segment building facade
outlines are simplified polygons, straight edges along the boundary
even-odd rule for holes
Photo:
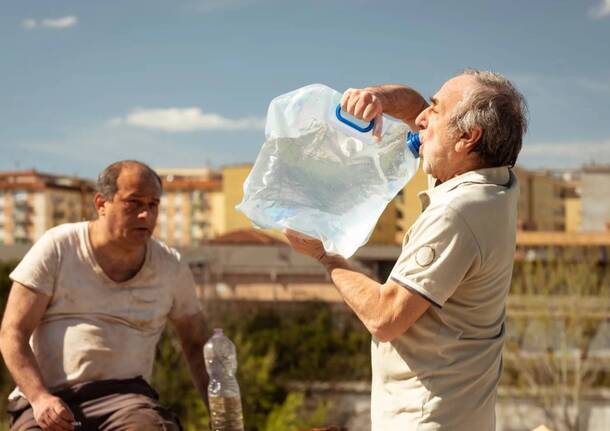
[[[91,219],[95,213],[93,202],[94,189],[93,182],[84,179],[40,173],[34,170],[0,173],[0,244],[31,244],[43,235],[45,231],[52,227],[60,224]]]
[[[213,221],[218,218],[215,214],[219,208],[218,202],[222,200],[222,185],[219,174],[208,169],[158,169],[157,172],[162,180],[163,188],[155,236],[165,242],[173,246],[188,246],[201,244],[221,233]]]
[[[610,230],[610,164],[603,166],[585,166],[582,173],[582,216],[581,227],[583,231],[606,231]]]

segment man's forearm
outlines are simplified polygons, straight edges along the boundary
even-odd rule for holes
[[[380,307],[382,299],[381,290],[381,285],[364,274],[353,270],[350,266],[347,260],[339,256],[333,256],[325,255],[320,261],[329,273],[332,281],[346,303],[354,312],[371,333],[375,335],[378,329],[381,316]]]
[[[30,403],[34,402],[40,395],[49,393],[48,389],[44,386],[44,382],[36,359],[28,342],[12,334],[6,334],[3,332],[0,346],[5,363],[9,371],[15,382]]]
[[[373,336],[380,341],[390,341],[406,331],[428,308],[430,304],[427,300],[418,295],[411,293],[395,282],[378,283],[362,273],[352,270],[345,258],[323,255],[320,261],[329,272],[332,280],[347,304],[351,308]]]
[[[208,396],[207,392],[209,380],[205,366],[205,362],[203,356],[203,347],[204,343],[194,343],[184,350],[184,353],[193,382],[203,399],[205,404],[209,407]]]
[[[374,87],[369,87],[381,101],[384,113],[390,115],[407,123],[413,129],[415,129],[415,120],[419,113],[426,109],[428,104],[422,95],[410,87],[396,84],[387,84]]]

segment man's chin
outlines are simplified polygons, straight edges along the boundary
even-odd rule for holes
[[[129,239],[133,241],[137,241],[145,243],[152,235],[150,231],[149,230],[141,229],[135,229],[129,233]]]
[[[422,170],[423,170],[425,174],[432,175],[432,170],[430,166],[425,159],[422,158]]]

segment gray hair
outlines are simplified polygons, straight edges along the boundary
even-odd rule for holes
[[[510,81],[501,75],[493,72],[469,69],[464,71],[464,75],[473,76],[476,80],[477,84],[471,91],[467,92],[464,98],[456,107],[450,119],[450,126],[455,132],[466,133],[477,127],[482,128],[482,135],[480,140],[471,151],[476,152],[487,167],[508,166],[514,166],[522,146],[522,140],[528,125],[528,113],[526,101],[523,96],[513,85]]]
[[[156,172],[145,163],[134,160],[121,160],[113,163],[104,169],[99,175],[96,184],[96,191],[101,194],[106,201],[112,201],[118,189],[117,180],[123,169],[127,167],[136,167],[142,170],[147,174],[156,179],[162,190],[162,181]]]

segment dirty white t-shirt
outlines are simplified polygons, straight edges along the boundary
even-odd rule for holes
[[[145,262],[137,274],[128,281],[118,283],[111,280],[96,262],[89,240],[87,222],[62,225],[51,229],[34,245],[10,275],[12,280],[51,298],[44,316],[29,341],[40,368],[45,386],[51,390],[63,388],[77,383],[107,379],[122,379],[142,376],[149,381],[152,371],[156,345],[168,319],[179,319],[199,312],[201,308],[195,289],[192,273],[177,251],[154,239],[148,241]],[[14,398],[21,395],[18,387],[8,398]]]

